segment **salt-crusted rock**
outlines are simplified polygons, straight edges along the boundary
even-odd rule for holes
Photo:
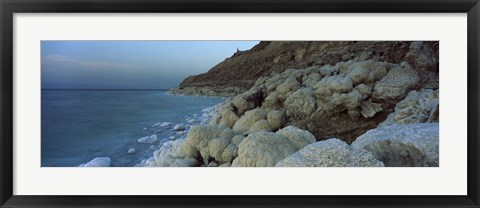
[[[137,142],[147,144],[152,144],[158,141],[158,136],[155,134],[152,135],[143,137],[138,139]]]
[[[313,88],[321,79],[322,78],[320,74],[314,72],[308,75],[309,76],[304,76],[302,81],[303,85],[305,85],[307,87]]]
[[[274,110],[276,109],[280,109],[282,106],[282,102],[279,98],[278,95],[279,93],[275,91],[275,92],[270,93],[265,99],[263,105],[266,109]]]
[[[403,98],[410,89],[414,88],[416,84],[420,81],[420,79],[416,71],[411,68],[406,62],[403,62],[401,67],[396,67],[390,70],[381,80],[377,81],[373,89],[372,98],[376,100],[380,100],[399,99]]]
[[[323,141],[316,142],[307,146],[290,156],[278,162],[275,166],[278,167],[383,167],[384,165],[381,161],[377,160],[371,152],[361,149],[352,149],[347,143],[335,138],[334,138]]]
[[[245,134],[249,134],[250,133],[262,131],[265,132],[271,132],[272,130],[272,129],[269,124],[267,120],[265,119],[261,119],[253,124]]]
[[[285,112],[282,110],[273,110],[269,112],[267,116],[267,120],[270,126],[273,131],[277,130],[282,127],[285,123]]]
[[[284,128],[277,131],[276,134],[279,134],[285,137],[293,143],[297,149],[297,150],[302,148],[311,143],[315,142],[316,140],[315,136],[306,130],[300,129],[294,126],[288,126]]]
[[[294,77],[290,77],[288,78],[287,78],[285,82],[284,82],[276,88],[276,90],[278,93],[278,97],[283,100],[290,96],[291,94],[299,89],[300,89],[300,84]]]
[[[316,100],[311,89],[312,88],[302,88],[304,89],[299,89],[286,99],[285,103],[286,115],[287,117],[304,118],[308,117],[315,111],[316,107]]]
[[[314,86],[315,92],[315,94],[317,98],[321,97],[325,97],[332,96],[334,92],[335,93],[343,93],[351,91],[353,87],[353,82],[351,77],[342,75],[338,75],[334,76],[326,77],[322,79]]]
[[[266,119],[267,117],[267,112],[265,109],[261,108],[257,108],[246,112],[244,116],[243,116],[237,121],[233,127],[233,130],[243,133],[245,133],[258,121],[262,119]]]
[[[416,91],[411,91],[404,100],[398,102],[395,108],[395,112],[389,114],[386,120],[379,124],[379,126],[391,125],[396,123],[401,124],[419,123],[432,122],[438,121],[439,120],[434,118],[436,112],[438,112],[439,96],[439,90],[424,89]]]
[[[90,161],[85,164],[80,165],[80,167],[110,167],[111,159],[108,157],[97,157]]]
[[[130,148],[127,152],[127,154],[133,154],[137,151],[133,148]]]
[[[327,76],[333,75],[336,71],[337,68],[335,68],[330,65],[326,65],[322,67],[319,70],[320,75],[322,76],[326,76],[329,75]]]
[[[232,167],[271,167],[275,165],[278,161],[292,154],[297,150],[294,144],[284,136],[270,132],[257,132],[248,135],[239,145],[238,156],[232,163]]]
[[[388,64],[384,62],[377,62],[373,60],[366,60],[368,61],[352,62],[352,64],[348,66],[348,76],[352,78],[353,84],[356,85],[363,83],[368,84],[372,83],[380,79],[386,75],[387,71],[387,68],[386,70]]]
[[[159,149],[154,152],[153,157],[148,159],[137,165],[139,166],[154,167],[187,167],[196,166],[198,163],[196,159],[192,157],[185,157],[185,154],[181,152],[182,145],[186,139],[177,139],[179,140],[169,141],[163,144]]]
[[[409,51],[406,55],[406,59],[410,65],[411,64],[415,69],[421,69],[433,71],[438,71],[438,66],[437,68],[438,61],[434,54],[435,53],[432,48],[428,47],[427,44],[420,42],[412,42],[410,45]]]
[[[255,104],[253,102],[249,102],[244,98],[240,96],[238,97],[236,97],[232,102],[232,104],[236,107],[238,115],[242,115],[247,111],[252,109],[255,108]]]
[[[178,124],[174,126],[173,129],[175,131],[181,131],[186,129],[186,127],[180,124]]]
[[[225,108],[220,111],[221,119],[219,123],[227,126],[231,128],[235,123],[235,122],[239,120],[239,116],[234,112],[231,109]]]
[[[223,125],[199,125],[195,126],[192,126],[190,131],[185,141],[180,148],[180,152],[183,156],[196,158],[199,156],[201,156],[206,166],[210,158],[214,158],[215,160],[222,163],[227,162],[231,162],[231,158],[226,158],[222,157],[222,154],[230,142],[230,141],[236,134],[233,130]]]
[[[169,140],[175,140],[175,136],[171,136],[170,135]]]
[[[381,106],[381,104],[372,102],[370,98],[369,100],[363,101],[361,103],[361,112],[362,116],[366,118],[370,118],[374,116],[377,113],[383,110],[383,109]]]
[[[356,149],[364,149],[373,153],[377,159],[383,162],[387,166],[401,167],[410,166],[428,166],[439,167],[439,123],[417,123],[415,124],[404,124],[406,125],[397,124],[385,126],[370,130],[356,139],[351,146]]]
[[[235,145],[238,146],[245,137],[242,135],[237,135],[232,138],[230,143]]]

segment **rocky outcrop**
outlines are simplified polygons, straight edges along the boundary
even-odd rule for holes
[[[411,91],[404,100],[397,103],[395,107],[395,111],[388,116],[386,120],[379,124],[379,126],[384,126],[394,124],[407,124],[416,123],[435,122],[439,122],[439,90],[426,89],[422,89],[417,91]]]
[[[406,61],[415,68],[422,68],[426,71],[434,72],[438,71],[438,42],[414,42],[404,41],[400,42],[392,41],[289,41],[262,41],[250,50],[237,52],[231,57],[226,59],[222,62],[215,66],[206,73],[188,77],[178,87],[169,91],[174,94],[217,96],[235,96],[251,88],[257,79],[263,76],[267,76],[277,73],[281,73],[286,70],[292,68],[305,68],[312,66],[334,65],[339,62],[351,60],[356,58],[360,60],[369,60],[369,59],[391,63],[399,63]],[[313,75],[303,81],[307,83],[315,83],[318,75]],[[421,75],[420,77],[429,77],[425,71],[425,76]]]
[[[385,166],[404,167],[420,166],[421,167],[439,167],[439,123],[416,123],[414,124],[396,124],[382,127],[370,130],[356,139],[351,146],[355,149],[362,149],[370,151],[379,160],[383,162]]]
[[[278,167],[383,167],[384,165],[381,161],[377,160],[373,154],[367,150],[351,148],[347,143],[335,138],[334,138],[314,143],[309,145],[292,155],[278,162],[275,166]]]
[[[257,60],[267,51],[271,54],[273,63],[284,63],[308,61],[308,65],[298,68],[271,69],[261,70],[256,74],[250,73],[241,80],[253,79],[264,72],[269,71],[268,75],[259,77],[250,88],[228,99],[220,106],[217,114],[213,115],[207,125],[195,125],[189,128],[187,138],[166,142],[149,160],[142,162],[143,166],[263,167],[282,166],[342,167],[359,166],[438,166],[438,123],[418,124],[428,122],[438,122],[439,117],[438,94],[438,42],[361,42],[315,43],[314,49],[308,50],[295,44],[297,48],[290,54],[277,54],[286,43],[263,43],[248,52],[240,52],[213,70],[217,75],[226,75],[212,84],[220,84],[228,78],[222,67],[230,66],[240,60],[244,61],[243,67],[237,68],[233,67],[232,72],[252,63],[262,66],[263,62]],[[210,72],[206,74],[189,78],[185,85],[204,90],[206,85],[196,85],[212,76]],[[323,54],[316,58],[312,58],[315,53]],[[284,59],[284,55],[291,57]]]

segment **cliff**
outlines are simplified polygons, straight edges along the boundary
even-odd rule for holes
[[[309,66],[315,66],[334,65],[338,62],[351,60],[355,58],[360,58],[363,60],[371,59],[375,61],[383,61],[391,63],[399,63],[406,60],[406,55],[409,50],[411,42],[405,41],[400,42],[392,41],[284,41],[262,41],[250,50],[237,52],[230,57],[215,66],[206,73],[187,77],[178,87],[170,90],[172,94],[198,95],[215,96],[234,96],[251,88],[259,77],[268,76],[273,73],[280,73],[291,68],[296,69],[305,68]],[[425,42],[434,51],[433,55],[438,61],[438,42]],[[438,66],[431,66],[436,70]]]

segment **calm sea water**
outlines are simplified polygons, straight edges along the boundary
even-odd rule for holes
[[[185,119],[190,117],[194,114],[202,114],[201,110],[222,102],[223,98],[214,98],[166,95],[164,90],[42,90],[41,104],[41,161],[42,167],[61,167],[76,166],[89,161],[96,157],[111,157],[111,166],[132,166],[144,159],[152,156],[153,151],[162,143],[153,144],[139,144],[136,139],[158,133],[160,141],[166,141],[174,132],[167,130],[160,132],[150,127],[154,124],[160,122],[186,123]],[[126,154],[129,148],[136,148],[136,154]]]

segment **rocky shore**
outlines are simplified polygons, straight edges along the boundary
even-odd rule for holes
[[[278,56],[274,49],[283,47],[284,42],[262,42],[249,51],[240,52],[210,70],[207,74],[187,78],[178,88],[169,91],[174,94],[217,95],[232,96],[224,103],[215,107],[208,122],[190,126],[186,136],[163,144],[150,159],[142,161],[138,166],[161,167],[297,167],[345,167],[422,166],[439,167],[439,103],[438,42],[304,42],[287,44],[289,53]],[[212,73],[221,76],[225,66],[231,66],[233,61],[253,71],[244,77],[238,75],[235,68],[230,70],[232,74],[211,83],[207,81]],[[244,80],[243,84],[235,86],[236,82],[225,84],[231,76]],[[278,69],[264,62],[285,63],[285,69]],[[289,67],[292,61],[297,61],[301,67],[295,68]],[[270,58],[263,62],[258,60],[266,54],[271,54]],[[258,70],[257,66],[271,66],[266,70]]]

